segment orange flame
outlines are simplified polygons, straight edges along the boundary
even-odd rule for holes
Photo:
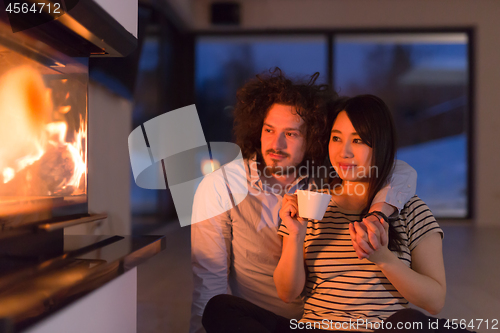
[[[67,183],[67,185],[72,186],[78,189],[82,178],[86,172],[86,164],[84,152],[84,144],[86,140],[87,127],[85,122],[80,114],[80,126],[79,130],[75,134],[75,138],[74,142],[68,144],[67,146],[72,157],[74,164],[73,176]]]
[[[59,108],[59,112],[63,114],[64,114],[68,113],[71,109],[71,106],[67,105],[69,106],[62,106]]]
[[[48,94],[40,74],[28,66],[22,66],[9,71],[2,76],[0,81],[0,170],[12,167],[16,172],[37,160],[43,155],[42,148],[44,144],[44,125],[49,117],[52,107],[52,102],[47,98]]]
[[[85,147],[87,126],[81,114],[80,117],[80,127],[74,134],[74,142],[66,142],[68,127],[66,121],[50,122],[54,109],[52,102],[52,94],[50,89],[46,88],[40,73],[28,66],[22,66],[11,70],[3,75],[0,79],[0,174],[0,184],[6,184],[13,180],[18,173],[42,158],[50,146],[63,148],[56,151],[64,151],[70,154],[74,168],[70,174],[57,186],[61,189],[69,189],[73,195],[83,193],[79,186],[86,172]],[[65,114],[71,111],[71,106],[63,106],[58,108],[59,113]],[[32,174],[28,171],[25,176],[28,183],[31,179]],[[68,80],[63,78],[63,82]]]
[[[10,180],[14,178],[15,174],[15,170],[11,168],[7,167],[3,170],[4,183],[6,183],[10,181]]]

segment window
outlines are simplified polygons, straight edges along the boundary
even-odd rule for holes
[[[398,149],[397,158],[405,161],[415,168],[418,174],[417,193],[429,206],[436,216],[447,217],[466,217],[468,197],[468,116],[469,112],[468,37],[466,33],[430,34],[405,34],[336,35],[334,47],[334,80],[336,89],[341,93],[349,96],[368,93],[376,95],[383,99],[388,105],[393,114],[398,132]]]
[[[195,75],[197,108],[207,141],[231,141],[232,117],[232,108],[236,101],[236,91],[248,80],[255,77],[255,75],[274,67],[279,67],[286,75],[300,78],[309,76],[316,72],[322,73],[317,82],[327,83],[327,40],[325,36],[306,35],[302,36],[292,36],[288,35],[272,37],[268,36],[198,37],[196,44],[196,54]]]
[[[405,161],[415,168],[418,174],[417,193],[429,206],[437,217],[465,218],[469,216],[470,190],[468,186],[470,173],[469,158],[471,106],[469,50],[470,38],[468,32],[438,33],[391,32],[383,33],[351,33],[321,32],[316,34],[289,34],[281,33],[261,35],[199,36],[196,43],[195,75],[197,106],[207,141],[231,141],[232,118],[231,113],[236,100],[236,90],[256,74],[276,66],[280,67],[287,75],[305,77],[317,71],[321,73],[318,83],[331,82],[340,95],[375,94],[386,102],[393,113],[398,133],[398,159]]]

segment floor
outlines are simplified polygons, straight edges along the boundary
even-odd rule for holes
[[[493,318],[497,321],[496,329],[500,329],[500,268],[500,261],[498,257],[500,253],[500,228],[476,228],[466,224],[441,223],[445,234],[443,250],[447,277],[447,295],[445,307],[438,317],[453,319],[464,319],[468,324],[473,318],[477,332],[492,333]],[[178,223],[173,222],[148,234],[166,234],[166,249],[139,267],[138,274],[138,333],[188,333],[190,310],[192,281],[190,263],[190,227],[181,228]],[[480,318],[484,320],[477,330]],[[489,329],[485,329],[488,318]]]

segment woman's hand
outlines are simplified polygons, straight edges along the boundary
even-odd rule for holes
[[[359,259],[367,258],[373,247],[370,246],[370,241],[368,235],[368,230],[366,226],[367,222],[371,221],[375,223],[382,223],[377,217],[373,215],[366,216],[368,217],[363,218],[362,222],[355,222],[352,224],[353,230],[351,230],[351,225],[349,226],[350,228],[351,239],[353,243],[353,246],[357,254]],[[379,241],[382,243],[387,240],[383,238]]]
[[[383,262],[387,257],[392,254],[388,247],[388,234],[389,226],[386,222],[382,221],[375,217],[375,221],[373,221],[372,215],[360,222],[355,222],[349,225],[349,229],[353,246],[357,254],[359,259],[365,258],[375,263]]]
[[[279,214],[280,217],[287,228],[287,231],[290,236],[300,236],[303,240],[306,234],[307,228],[307,219],[304,219],[298,216],[298,203],[296,195],[285,194],[283,198],[282,207]]]
[[[278,295],[284,302],[288,303],[294,301],[300,294],[304,288],[306,279],[304,256],[304,241],[307,229],[307,220],[298,217],[298,204],[296,195],[285,195],[283,198],[282,207],[279,214],[285,226],[287,227],[288,237],[283,237],[282,253],[277,266],[274,272],[273,277]]]

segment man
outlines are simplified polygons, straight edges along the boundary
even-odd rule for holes
[[[235,128],[236,142],[241,148],[246,174],[247,197],[239,204],[219,215],[191,226],[192,258],[194,285],[190,332],[204,332],[200,322],[204,308],[209,299],[218,294],[231,293],[277,314],[290,318],[300,318],[303,310],[302,300],[298,298],[290,303],[285,303],[279,299],[273,280],[273,273],[281,254],[281,238],[276,234],[280,223],[279,214],[284,193],[292,194],[299,189],[307,189],[318,184],[309,175],[314,167],[322,164],[327,148],[325,143],[330,131],[326,128],[325,104],[336,96],[329,96],[328,89],[314,84],[318,74],[313,75],[308,84],[297,84],[286,78],[277,68],[270,76],[260,76],[244,85],[237,93],[238,100],[235,110]],[[401,208],[415,194],[416,172],[403,162],[397,165],[392,182],[377,195],[371,208],[390,216],[396,208]],[[214,216],[205,212],[213,207],[229,207],[220,194],[230,190],[221,174],[209,174],[198,187],[193,206],[193,221],[198,221],[197,216]]]

